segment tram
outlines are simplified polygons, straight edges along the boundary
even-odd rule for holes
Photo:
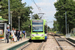
[[[46,41],[47,39],[47,29],[46,20],[42,19],[44,20],[31,20],[30,31],[31,32],[30,37],[31,40],[42,40]]]

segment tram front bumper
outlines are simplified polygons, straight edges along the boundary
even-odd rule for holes
[[[41,37],[37,36],[39,37],[31,37],[31,40],[44,40],[45,38],[46,37]]]

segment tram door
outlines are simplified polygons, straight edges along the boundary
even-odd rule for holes
[[[6,28],[6,23],[0,23],[0,40],[5,40],[5,34],[6,30],[5,32]]]

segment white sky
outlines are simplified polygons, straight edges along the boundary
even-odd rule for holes
[[[56,0],[34,0],[35,2],[38,6],[40,10],[41,11],[38,10],[36,6],[32,1],[33,0],[22,0],[22,3],[26,2],[27,4],[27,6],[32,6],[33,8],[33,10],[31,10],[35,13],[33,14],[38,13],[36,14],[40,13],[44,13],[43,17],[42,18],[42,19],[46,19],[47,23],[48,21],[47,25],[51,28],[53,28],[53,21],[57,19],[54,18],[54,14],[56,13],[56,10],[54,6],[54,2],[58,1]]]

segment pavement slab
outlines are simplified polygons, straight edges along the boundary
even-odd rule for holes
[[[0,50],[7,50],[7,49],[19,44],[24,42],[28,40],[28,38],[24,38],[21,40],[20,38],[20,41],[14,42],[11,43],[11,39],[9,43],[5,43],[5,41],[0,41]]]

